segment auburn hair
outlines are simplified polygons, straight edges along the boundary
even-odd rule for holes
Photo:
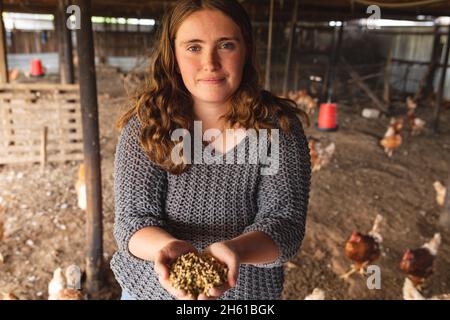
[[[294,101],[276,96],[262,87],[256,61],[256,52],[250,18],[238,1],[234,0],[181,0],[176,2],[164,16],[160,28],[158,45],[154,53],[153,62],[144,85],[133,95],[131,108],[120,118],[117,124],[119,129],[123,128],[133,116],[137,116],[142,126],[142,131],[139,138],[140,143],[149,158],[156,164],[165,170],[173,174],[180,174],[187,170],[188,164],[174,164],[170,156],[173,148],[178,142],[170,140],[173,130],[182,129],[192,130],[194,121],[193,108],[193,99],[184,84],[180,74],[176,71],[175,38],[178,30],[183,21],[193,13],[202,10],[218,10],[233,20],[240,28],[246,47],[246,57],[241,84],[231,98],[231,108],[223,117],[230,126],[238,125],[245,129],[271,129],[279,127],[285,132],[290,133],[290,118],[297,116],[301,118],[309,125],[308,117],[305,112],[298,108]]]

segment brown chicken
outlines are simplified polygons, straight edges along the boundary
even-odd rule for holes
[[[15,294],[8,292],[9,293],[1,292],[0,293],[0,300],[19,300],[19,299]]]
[[[425,121],[417,117],[416,116],[415,111],[417,107],[417,103],[410,97],[408,97],[406,103],[408,109],[407,114],[407,118],[410,130],[412,136],[415,136],[419,134],[424,130],[426,123]]]
[[[327,147],[322,147],[322,144],[315,138],[311,137],[309,140],[310,157],[311,159],[312,172],[318,171],[329,163],[335,151],[336,147],[334,143],[329,144]]]
[[[407,115],[408,123],[411,127],[413,125],[415,117],[415,111],[417,107],[417,103],[410,97],[407,97],[406,103],[407,107]]]
[[[377,215],[371,230],[367,235],[357,231],[353,231],[351,237],[346,241],[344,249],[346,257],[353,261],[351,269],[340,277],[346,279],[353,273],[358,272],[363,275],[365,275],[365,270],[368,265],[378,259],[381,254],[381,249],[382,237],[380,233],[380,224],[383,219],[382,215]]]
[[[296,102],[299,108],[300,108],[305,111],[308,115],[313,115],[315,111],[317,108],[318,100],[313,98],[309,95],[305,89],[301,89],[296,92],[290,91],[288,94],[288,98]]]
[[[421,247],[416,249],[409,249],[405,251],[402,259],[400,263],[400,269],[407,274],[407,276],[412,282],[415,287],[420,288],[423,284],[426,278],[428,278],[433,272],[433,263],[438,251],[441,241],[441,237],[439,233],[436,233],[432,239]]]
[[[399,118],[401,119],[392,118],[389,126],[388,129],[385,134],[383,139],[380,141],[380,145],[383,146],[385,153],[390,157],[392,157],[393,153],[394,150],[398,148],[401,144],[402,142],[401,131],[403,127],[403,119]]]

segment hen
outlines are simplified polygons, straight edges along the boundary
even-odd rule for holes
[[[450,294],[442,294],[433,296],[430,298],[425,298],[415,287],[410,279],[406,278],[404,283],[403,290],[403,299],[406,300],[450,300]]]
[[[306,90],[303,89],[296,92],[289,92],[288,95],[289,98],[297,103],[298,107],[305,111],[308,115],[313,115],[317,107],[317,103],[318,103],[317,99],[312,98],[310,95],[308,95]]]
[[[85,171],[84,164],[82,163],[79,168],[78,175],[78,179],[75,185],[76,191],[77,192],[78,204],[79,208],[83,210],[86,210],[87,205],[86,194]]]
[[[439,233],[436,233],[432,239],[421,247],[416,249],[409,249],[405,251],[400,264],[400,269],[407,274],[408,277],[412,282],[415,287],[420,288],[423,284],[426,278],[428,278],[433,272],[433,263],[438,251],[441,241],[441,237]]]
[[[408,110],[407,115],[408,122],[411,132],[411,136],[415,136],[419,134],[424,130],[426,122],[425,121],[421,119],[416,117],[415,111],[417,107],[417,103],[410,97],[408,97],[406,102]]]
[[[324,300],[325,298],[325,293],[322,289],[318,288],[314,288],[314,289],[311,294],[307,295],[304,299],[305,300]]]
[[[71,282],[71,276],[69,273],[69,267],[66,271],[66,275],[65,276],[61,268],[57,268],[53,273],[53,277],[49,284],[48,289],[49,297],[48,295],[48,300],[84,300],[84,297],[81,291],[77,290],[75,286],[68,282]]]
[[[19,300],[19,299],[15,294],[8,292],[9,293],[0,292],[0,300]]]
[[[439,181],[435,181],[433,185],[436,192],[436,202],[437,202],[439,206],[444,206],[445,199],[446,193],[446,187]]]
[[[402,142],[401,131],[403,127],[403,119],[398,119],[392,118],[390,124],[390,125],[383,138],[380,142],[380,145],[383,146],[385,153],[390,157],[392,157],[393,153],[394,150],[398,148],[401,144]]]
[[[341,278],[347,279],[352,273],[358,272],[364,275],[365,273],[365,268],[371,263],[377,260],[381,254],[381,249],[382,237],[380,233],[380,225],[384,217],[378,214],[375,219],[372,229],[368,234],[363,234],[357,231],[353,231],[351,237],[346,241],[344,250],[346,257],[353,261],[351,268],[348,272],[342,275]]]
[[[334,143],[329,144],[327,147],[322,147],[322,144],[318,140],[314,138],[309,138],[310,159],[311,157],[312,172],[319,171],[323,167],[327,165],[331,160],[332,156],[334,153],[336,148]]]

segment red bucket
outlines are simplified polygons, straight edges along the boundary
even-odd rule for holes
[[[43,70],[42,63],[40,59],[34,59],[36,60],[32,60],[31,65],[30,75],[34,77],[41,77],[44,75]]]
[[[326,131],[333,131],[337,130],[338,126],[337,125],[337,105],[333,103],[324,103],[320,105],[320,111],[319,113],[317,129],[319,130]]]

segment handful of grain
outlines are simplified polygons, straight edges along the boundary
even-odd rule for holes
[[[222,285],[227,279],[228,268],[210,255],[205,253],[193,253],[192,252],[180,256],[171,267],[169,277],[170,282],[174,288],[184,290],[189,294],[196,297],[202,293],[208,295],[209,290],[214,287]]]

